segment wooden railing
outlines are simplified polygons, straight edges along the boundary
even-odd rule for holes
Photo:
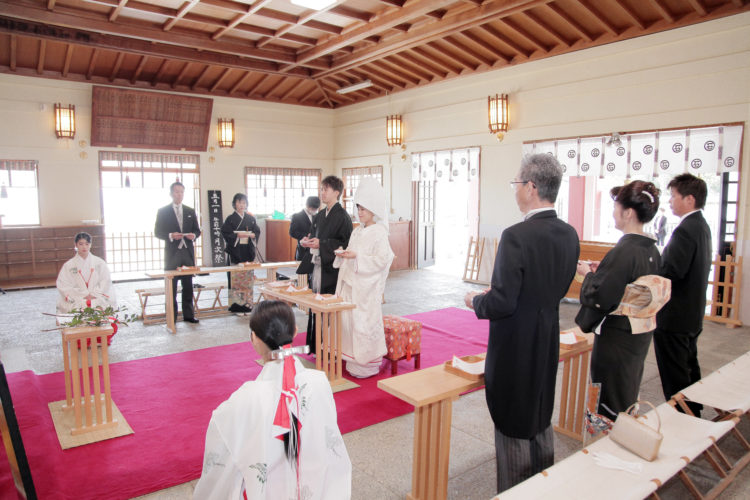
[[[121,273],[164,269],[164,242],[156,237],[150,232],[134,232],[121,232],[119,233],[106,233],[106,260],[112,273]],[[202,262],[202,248],[198,242],[195,246],[196,250],[196,263]]]
[[[734,260],[732,255],[727,255],[724,261],[718,254],[712,264],[712,272],[709,278],[708,285],[712,288],[711,299],[708,304],[709,310],[704,319],[727,324],[731,328],[742,326],[739,316],[741,282],[742,274],[742,256]]]

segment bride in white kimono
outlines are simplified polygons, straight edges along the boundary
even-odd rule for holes
[[[101,307],[105,310],[109,305],[117,309],[117,301],[106,262],[90,253],[91,242],[92,238],[88,233],[82,232],[75,236],[76,255],[63,265],[57,279],[56,284],[59,294],[57,305],[57,314],[62,314],[87,307]]]
[[[261,301],[255,307],[250,318],[251,338],[255,350],[263,357],[265,364],[255,381],[246,382],[213,412],[207,431],[202,475],[194,491],[194,499],[238,500],[243,499],[303,499],[307,500],[346,499],[351,498],[351,463],[337,424],[337,413],[329,382],[322,372],[305,368],[293,354],[308,351],[308,346],[290,347],[296,328],[294,314],[289,306],[280,301]]]
[[[360,224],[353,232],[346,250],[338,253],[333,265],[340,268],[335,294],[356,305],[356,309],[342,312],[342,358],[347,361],[346,369],[352,376],[363,378],[379,374],[382,358],[387,352],[385,341],[382,313],[382,300],[385,284],[394,255],[390,246],[388,236],[388,224],[385,191],[374,177],[364,177],[360,182],[354,197]]]

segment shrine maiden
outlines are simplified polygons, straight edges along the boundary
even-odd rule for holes
[[[194,491],[194,499],[269,499],[303,499],[307,500],[346,499],[351,498],[351,463],[337,424],[337,413],[329,382],[322,372],[305,368],[293,354],[307,347],[291,347],[296,328],[294,314],[289,306],[280,301],[262,301],[256,305],[250,319],[252,345],[266,363],[255,381],[246,382],[213,412],[207,431],[202,475]]]
[[[388,238],[388,226],[385,191],[378,181],[371,177],[363,177],[354,196],[354,202],[357,208],[360,224],[352,233],[347,249],[338,255],[334,264],[339,270],[336,294],[355,304],[357,309],[342,312],[342,358],[347,361],[346,368],[351,375],[362,378],[378,374],[382,358],[387,353],[386,348],[382,316],[382,297],[390,266],[394,257]]]
[[[115,292],[113,288],[106,262],[90,253],[92,237],[88,233],[82,232],[75,235],[76,255],[64,264],[58,276],[56,284],[59,293],[57,308],[57,313],[69,313],[74,310],[89,307],[98,307],[107,308],[108,306],[117,307]]]

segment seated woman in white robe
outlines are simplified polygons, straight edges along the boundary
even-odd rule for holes
[[[382,298],[388,273],[394,256],[388,240],[388,225],[385,192],[378,181],[371,177],[363,177],[354,196],[360,224],[353,232],[346,250],[339,253],[333,265],[340,268],[335,294],[355,304],[357,309],[342,312],[342,358],[347,361],[346,368],[349,374],[362,379],[379,374],[382,358],[387,353],[382,316]]]
[[[351,463],[337,424],[337,413],[329,382],[322,372],[305,368],[293,353],[307,351],[307,346],[290,347],[297,327],[290,306],[278,301],[261,301],[255,307],[250,318],[251,338],[255,350],[263,357],[265,364],[255,381],[246,382],[213,412],[207,431],[202,475],[194,491],[194,499],[304,499],[308,500],[345,499],[351,498]]]
[[[64,264],[58,276],[56,284],[59,294],[57,305],[58,314],[70,313],[71,311],[88,307],[106,309],[109,305],[117,309],[117,301],[106,262],[90,253],[92,238],[88,233],[82,232],[75,235],[76,255]]]

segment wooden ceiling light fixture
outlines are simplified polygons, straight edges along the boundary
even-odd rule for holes
[[[218,118],[218,145],[222,148],[233,148],[235,141],[235,134],[234,119],[228,119]]]
[[[488,125],[491,134],[496,134],[498,141],[502,141],[505,133],[508,129],[509,118],[508,117],[508,94],[497,94],[494,96],[488,96]]]
[[[64,106],[59,103],[55,103],[54,107],[55,119],[55,133],[57,138],[67,138],[71,139],[75,137],[76,128],[75,125],[75,105],[70,105]]]

